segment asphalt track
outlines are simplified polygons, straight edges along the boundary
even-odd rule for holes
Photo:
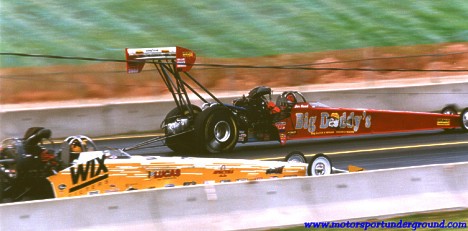
[[[282,160],[287,153],[297,150],[303,152],[307,157],[319,153],[327,154],[331,159],[334,166],[341,169],[346,169],[349,164],[362,167],[368,170],[436,164],[460,162],[468,161],[468,134],[459,130],[448,131],[437,131],[384,135],[372,135],[356,137],[348,137],[293,141],[288,141],[286,145],[282,146],[277,142],[261,142],[242,144],[238,144],[232,152],[215,155],[198,155],[198,157],[210,157],[256,159],[269,160]],[[95,141],[99,149],[118,148],[125,148],[154,137],[154,135],[134,136],[101,139],[96,139]],[[180,156],[164,146],[129,151],[130,155]],[[185,156],[194,156],[192,153]]]

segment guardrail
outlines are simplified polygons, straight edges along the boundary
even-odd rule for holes
[[[262,229],[295,225],[302,225],[306,222],[335,221],[376,218],[402,214],[445,209],[468,208],[468,162],[459,163],[401,168],[315,177],[288,178],[249,182],[243,182],[136,191],[86,197],[17,203],[0,205],[0,230],[7,230],[51,230],[221,230]]]
[[[49,128],[54,132],[53,136],[58,138],[72,135],[81,134],[93,137],[130,133],[138,133],[158,130],[161,122],[167,114],[175,105],[171,99],[167,101],[153,101],[122,103],[117,102],[88,105],[69,105],[65,107],[50,106],[41,108],[15,109],[2,108],[0,115],[0,139],[11,137],[21,137],[29,127],[40,126]],[[446,105],[454,104],[463,107],[468,107],[466,97],[468,90],[468,76],[454,83],[427,84],[418,86],[379,88],[368,88],[344,90],[322,90],[318,89],[310,90],[314,86],[300,87],[294,88],[299,90],[308,89],[304,94],[309,101],[318,101],[331,106],[342,107],[383,109],[417,111],[439,111]],[[240,97],[241,93],[235,97],[222,97],[221,101],[231,103],[233,99]]]

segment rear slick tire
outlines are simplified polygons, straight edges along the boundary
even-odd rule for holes
[[[183,154],[190,153],[196,153],[199,149],[194,136],[195,136],[194,132],[190,132],[170,137],[168,137],[168,132],[165,127],[165,132],[166,138],[165,142],[166,146],[175,152]],[[188,109],[183,112],[180,112],[179,108],[176,107],[169,112],[166,116],[164,122],[166,124],[174,122],[178,118],[187,116],[189,113]],[[201,110],[199,107],[192,105],[192,109],[195,115],[195,116],[201,112]]]
[[[238,137],[238,126],[234,116],[228,108],[219,105],[215,105],[201,112],[197,117],[195,121],[195,132],[198,145],[201,145],[202,151],[215,154],[216,153],[227,152],[232,151],[237,143]]]

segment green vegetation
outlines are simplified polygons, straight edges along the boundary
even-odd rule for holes
[[[427,222],[429,223],[436,222],[440,224],[445,219],[445,225],[448,225],[448,222],[453,222],[457,223],[460,222],[464,223],[468,223],[468,210],[462,210],[460,211],[450,211],[442,212],[426,213],[414,214],[405,216],[397,217],[386,219],[383,221],[390,222],[394,222],[398,223],[401,219],[404,222]],[[353,230],[353,229],[325,228],[312,228],[308,229],[303,226],[299,226],[297,227],[288,228],[282,229],[271,229],[278,231],[296,231],[313,230],[328,231],[349,230]],[[378,231],[407,230],[412,230],[412,228],[406,228],[408,229],[400,228],[369,228],[368,231]],[[467,230],[467,228],[444,228],[446,229],[438,228],[431,228],[433,229],[425,228],[419,228],[415,229],[420,231],[427,230],[433,231],[442,230]],[[371,222],[379,222],[383,220],[365,220]],[[355,229],[356,230],[364,230],[362,229]]]
[[[122,59],[124,47],[184,46],[195,50],[200,56],[215,57],[242,57],[263,56],[288,53],[320,51],[379,46],[393,46],[468,41],[468,2],[464,0],[409,1],[405,0],[382,1],[360,0],[268,0],[257,1],[241,0],[228,1],[208,0],[193,1],[185,0],[141,0],[137,1],[115,0],[93,1],[14,0],[16,1],[0,1],[0,23],[1,37],[0,52],[9,52]],[[1,67],[32,65],[48,65],[57,63],[58,60],[1,56]]]

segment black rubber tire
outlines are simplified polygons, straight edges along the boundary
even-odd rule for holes
[[[452,115],[457,115],[458,113],[455,107],[456,106],[450,105],[445,107],[441,110],[440,114],[441,112],[441,114]],[[443,130],[446,132],[452,132],[456,129],[454,128],[448,128],[447,130],[447,128]]]
[[[177,153],[195,153],[199,150],[198,145],[196,141],[194,132],[190,132],[179,135],[167,138],[166,137],[165,143],[170,149]],[[164,122],[165,124],[174,122],[177,118],[181,116],[188,115],[190,111],[186,110],[184,112],[180,112],[179,108],[176,107],[170,111],[166,116]],[[196,115],[200,113],[201,109],[197,106],[192,105],[192,109]],[[169,134],[165,128],[164,131],[166,136]]]
[[[20,183],[13,183],[9,189],[8,193],[3,193],[0,203],[20,202],[25,201],[38,200],[49,199],[54,198],[54,194],[51,183],[45,178],[37,178],[35,179],[29,179]]]
[[[456,115],[458,113],[454,106],[448,106],[444,107],[441,111],[441,115],[442,114]]]
[[[4,198],[4,191],[7,187],[7,180],[5,176],[2,175],[4,174],[0,172],[0,204],[5,202],[6,198]]]
[[[38,200],[49,199],[54,198],[54,194],[51,183],[45,178],[39,178],[41,179],[36,179],[33,184],[33,188],[28,193],[22,200],[25,201],[34,200]]]
[[[234,116],[228,108],[220,105],[215,105],[201,112],[195,120],[195,130],[197,142],[201,147],[201,151],[216,154],[214,153],[228,152],[233,150],[238,140],[238,125]]]
[[[466,108],[461,112],[460,117],[460,121],[462,130],[466,132],[468,131],[468,108]]]
[[[294,162],[292,161],[303,163],[307,163],[307,162],[306,158],[302,152],[298,151],[293,151],[287,154],[289,155],[286,156],[284,161],[287,162]]]
[[[323,153],[319,153],[319,154],[314,155],[314,157],[310,160],[307,168],[307,172],[308,176],[312,176],[329,175],[332,173],[332,163],[328,156],[324,155]]]

